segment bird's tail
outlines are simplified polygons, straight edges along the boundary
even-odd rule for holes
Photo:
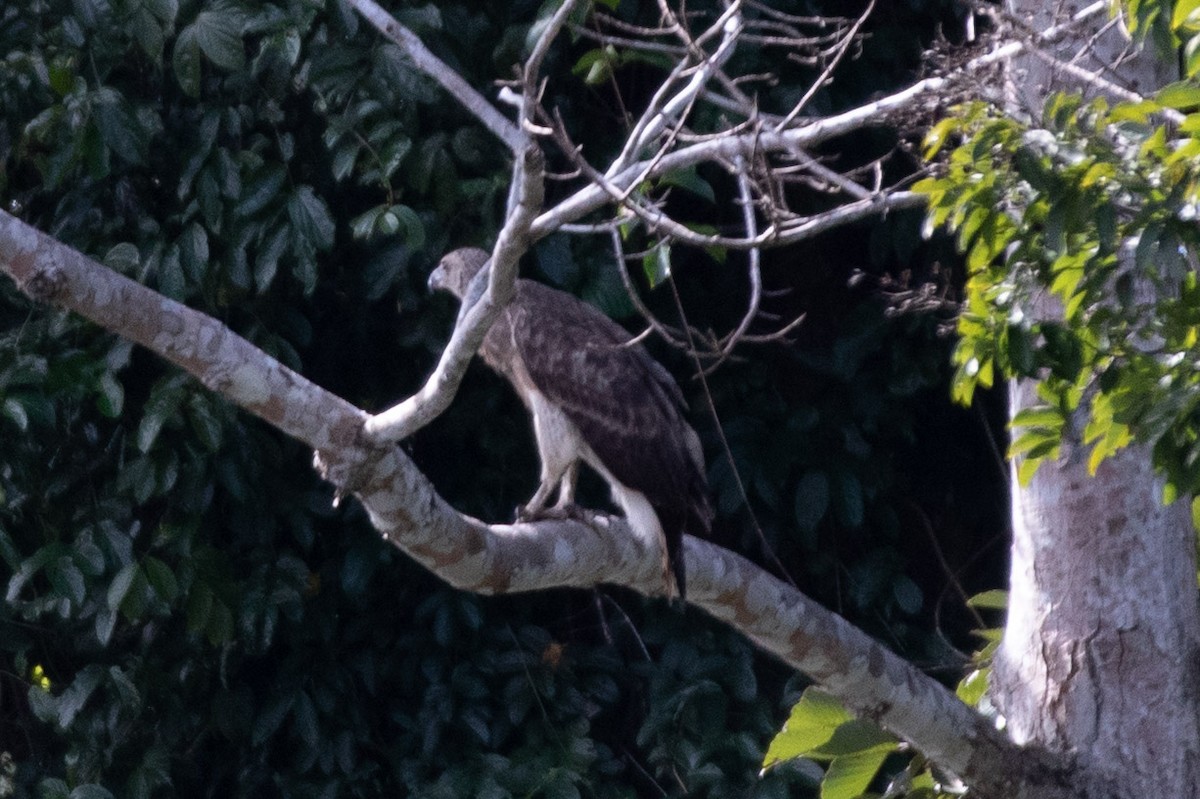
[[[683,547],[684,532],[707,538],[711,526],[712,512],[705,491],[694,492],[687,504],[673,502],[666,504],[650,503],[642,493],[622,488],[614,490],[614,499],[624,512],[625,518],[634,532],[650,546],[659,549],[662,559],[662,571],[668,598],[686,600],[686,568]]]
[[[665,550],[664,562],[669,594],[673,598],[678,597],[681,601],[686,599],[686,569],[684,551],[684,533],[704,538],[709,537],[713,512],[704,491],[693,492],[686,506],[661,507],[655,508],[663,530]]]

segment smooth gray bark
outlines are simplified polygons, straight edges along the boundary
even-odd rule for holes
[[[1187,500],[1162,506],[1162,481],[1151,471],[1149,450],[1133,446],[1101,465],[1095,477],[1088,474],[1086,447],[1065,441],[1061,460],[1042,466],[1028,486],[1018,485],[1013,468],[1013,539],[1008,622],[992,671],[992,699],[1013,739],[1074,756],[1081,796],[1200,797],[1200,719],[1197,714],[1200,623],[1193,529]],[[1100,72],[1105,80],[1138,92],[1148,92],[1171,77],[1169,66],[1146,55],[1133,55],[1119,23],[1102,19],[1048,53],[1075,66]],[[1029,56],[1013,66],[1010,96],[1013,112],[1036,118],[1040,103],[1055,89],[1104,94],[1102,84],[1080,82],[1080,75],[1046,59]],[[1053,7],[1037,0],[1017,0],[1011,4],[1017,16],[1044,28],[1052,11],[1061,18],[1077,12],[1079,3]],[[1011,388],[1012,413],[1037,402],[1031,384]],[[1035,302],[1035,314],[1054,316],[1052,302]]]

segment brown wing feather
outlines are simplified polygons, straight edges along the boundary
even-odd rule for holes
[[[701,536],[708,534],[711,515],[702,463],[698,463],[688,438],[695,436],[684,417],[685,406],[681,392],[671,376],[639,345],[629,345],[629,333],[592,307],[569,294],[523,279],[506,315],[513,341],[534,384],[548,399],[560,406],[580,431],[584,439],[616,479],[646,496],[662,523],[672,568],[682,596],[684,589],[684,572],[680,546],[685,529]]]

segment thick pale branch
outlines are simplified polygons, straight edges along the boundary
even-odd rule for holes
[[[35,299],[69,309],[111,331],[144,346],[198,378],[207,387],[314,449],[343,448],[361,445],[360,433],[367,414],[284,366],[211,317],[161,295],[93,261],[7,213],[0,210],[0,269],[9,275],[20,289]]]
[[[968,780],[982,796],[1021,796],[1020,786],[1057,784],[1060,767],[1043,753],[1016,746],[953,693],[839,617],[745,559],[713,544],[685,535],[684,548],[689,578],[688,602],[738,630],[760,646],[811,677],[857,713],[873,720],[915,745],[938,764]],[[596,514],[583,521],[555,521],[509,525],[488,525],[455,512],[442,501],[402,450],[394,449],[380,462],[358,493],[375,526],[392,542],[458,588],[487,594],[520,592],[566,586],[590,587],[602,582],[625,586],[652,597],[663,590],[658,557],[628,531],[623,519]],[[1069,796],[1066,790],[1038,796]]]
[[[514,178],[510,195],[508,220],[501,231],[493,251],[487,289],[478,301],[469,307],[464,307],[434,371],[419,391],[399,404],[369,419],[366,423],[366,433],[377,442],[400,441],[430,422],[449,407],[471,360],[495,320],[514,294],[519,259],[530,246],[529,226],[542,204],[544,188],[543,177],[544,158],[536,145],[531,143],[514,167]]]
[[[586,523],[573,521],[491,526],[454,512],[399,447],[376,447],[359,435],[365,416],[361,411],[289,370],[215,320],[126,279],[6,213],[0,211],[0,267],[30,296],[74,311],[176,363],[207,386],[290,435],[321,451],[322,472],[343,491],[355,491],[375,525],[391,542],[455,586],[484,593],[527,591],[559,586],[589,586],[604,582],[621,584],[650,595],[662,590],[658,559],[619,519],[596,514]],[[724,549],[689,537],[684,543],[689,576],[689,600],[816,680],[851,707],[905,738],[947,768],[988,789],[983,796],[1029,781],[1044,784],[1056,773],[1041,756],[1010,743],[952,693],[841,619],[744,559]]]
[[[519,156],[530,143],[528,135],[502,114],[464,79],[429,50],[414,33],[400,23],[385,10],[372,0],[346,0],[349,4],[386,37],[399,46],[412,60],[415,66],[438,83],[514,153]]]

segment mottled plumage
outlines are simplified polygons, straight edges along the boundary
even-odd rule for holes
[[[578,462],[586,462],[605,478],[633,531],[662,552],[668,595],[685,595],[685,577],[681,546],[683,532],[706,536],[712,520],[699,439],[684,417],[686,405],[675,381],[639,344],[630,344],[629,333],[591,306],[566,293],[531,281],[518,279],[515,297],[491,328],[480,349],[484,361],[512,384],[531,413],[542,465],[540,486],[524,510],[530,517],[542,512],[556,486],[560,492],[556,508],[567,508],[573,501]],[[487,252],[472,247],[449,252],[429,278],[430,286],[467,298],[464,308],[482,292]]]

